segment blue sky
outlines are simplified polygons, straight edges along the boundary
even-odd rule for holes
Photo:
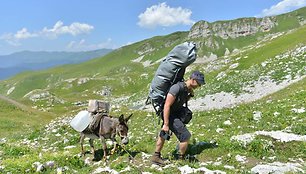
[[[306,6],[306,0],[216,0],[212,1],[208,0],[166,0],[162,1],[156,0],[113,0],[109,1],[103,0],[75,0],[71,1],[65,0],[10,0],[1,2],[0,11],[0,55],[4,55],[24,50],[39,51],[84,51],[105,48],[118,48],[122,46],[159,35],[164,35],[179,31],[188,31],[196,21],[203,20],[211,22],[221,20],[229,20],[244,17],[260,17],[281,14]]]

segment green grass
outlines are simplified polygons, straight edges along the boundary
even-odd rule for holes
[[[275,56],[286,52],[286,51],[294,49],[297,45],[302,44],[306,44],[306,38],[304,37],[300,37],[306,35],[306,26],[300,28],[296,31],[280,37],[276,39],[269,43],[266,43],[265,46],[256,49],[248,54],[248,58],[247,59],[243,59],[240,61],[240,65],[237,69],[245,69],[249,68],[252,64],[257,64],[264,61],[269,58],[275,57]],[[252,61],[247,60],[252,58]]]
[[[221,161],[223,165],[210,165],[204,166],[212,170],[221,170],[230,173],[241,173],[249,171],[257,162],[271,162],[270,158],[266,158],[275,156],[275,161],[288,162],[289,158],[295,159],[300,158],[305,159],[305,142],[290,142],[286,143],[273,140],[271,137],[257,136],[251,143],[246,146],[242,146],[237,142],[230,140],[231,136],[263,130],[271,131],[274,130],[282,130],[288,127],[292,127],[293,132],[301,135],[305,135],[305,130],[302,123],[306,121],[304,115],[292,112],[292,108],[306,107],[302,99],[306,97],[305,84],[306,86],[306,79],[294,84],[283,90],[252,103],[247,104],[243,104],[234,108],[201,112],[195,112],[193,119],[188,127],[192,133],[192,137],[188,151],[191,155],[192,153],[198,161],[178,163],[172,158],[177,144],[176,138],[172,136],[169,142],[166,142],[162,154],[177,166],[182,166],[187,164],[192,167],[199,168],[200,163],[214,161]],[[2,163],[5,167],[5,171],[11,171],[15,173],[29,171],[36,171],[31,165],[37,161],[44,163],[48,161],[54,161],[56,167],[68,166],[70,171],[75,170],[79,172],[89,171],[93,172],[97,167],[84,164],[84,159],[92,154],[87,154],[85,158],[77,156],[80,152],[78,141],[78,133],[72,129],[68,124],[61,125],[61,119],[57,119],[48,126],[48,131],[44,128],[24,135],[23,139],[17,139],[9,138],[7,143],[0,145],[3,150]],[[118,151],[114,155],[110,156],[108,166],[117,171],[123,170],[128,166],[132,167],[129,172],[136,173],[143,171],[154,173],[159,173],[159,171],[148,167],[150,163],[149,159],[145,160],[142,159],[142,153],[150,154],[154,153],[156,129],[154,122],[153,116],[147,116],[152,113],[140,111],[121,110],[117,113],[134,113],[129,124],[130,132],[130,142],[125,148]],[[218,143],[218,147],[206,146],[195,146],[199,142],[208,142],[213,139]],[[253,111],[258,111],[262,112],[262,119],[258,122],[253,120],[252,115]],[[247,164],[242,164],[236,161],[235,156],[240,155],[246,156],[248,160]],[[164,170],[164,173],[179,172],[175,166]],[[25,139],[31,142],[37,142],[35,147],[21,143]],[[224,164],[234,166],[236,170],[230,170],[223,167]],[[228,126],[222,123],[227,120],[231,120],[232,125]],[[76,145],[76,147],[65,151],[65,146]],[[100,142],[95,140],[95,145],[99,150],[101,147]],[[225,130],[221,133],[215,132],[217,128],[222,128]],[[52,148],[49,152],[41,152],[42,149]],[[56,169],[49,169],[44,172],[51,173]],[[279,115],[275,116],[274,112],[279,112]],[[128,158],[130,153],[133,157],[132,159]],[[42,153],[42,157],[39,157],[39,153]],[[53,129],[58,131],[52,133]],[[55,135],[60,133],[60,137]],[[89,150],[88,145],[85,149]]]
[[[18,107],[8,103],[6,101],[0,100],[0,111],[1,109],[0,116],[0,136],[1,138],[6,137],[18,136],[23,133],[32,131],[36,127],[38,127],[42,126],[50,121],[50,120],[54,118],[50,114],[36,111],[31,109],[27,110],[23,110],[19,108]]]
[[[153,154],[155,147],[155,136],[159,128],[155,123],[154,114],[143,111],[130,110],[134,101],[139,103],[146,99],[150,83],[159,64],[143,68],[142,63],[135,63],[130,61],[141,56],[140,52],[147,50],[142,62],[148,60],[155,61],[165,56],[177,44],[187,40],[188,32],[178,32],[165,36],[158,36],[120,48],[103,57],[94,59],[78,65],[68,65],[37,72],[27,72],[0,82],[0,93],[6,95],[8,90],[15,85],[15,90],[8,96],[30,107],[35,107],[40,110],[44,109],[49,111],[41,112],[34,109],[21,109],[0,99],[0,138],[7,137],[7,142],[0,142],[0,165],[5,167],[0,172],[25,173],[34,173],[36,168],[31,165],[37,161],[43,163],[54,161],[55,167],[46,169],[43,173],[54,173],[56,168],[66,166],[70,169],[66,172],[91,173],[99,166],[85,164],[84,160],[92,155],[88,154],[84,157],[79,157],[80,149],[78,142],[78,133],[69,126],[67,119],[75,115],[78,111],[86,109],[88,99],[97,99],[110,101],[113,106],[119,104],[120,108],[113,108],[111,114],[116,116],[122,113],[126,115],[134,113],[129,125],[130,143],[123,149],[111,156],[107,164],[102,163],[99,167],[109,166],[117,171],[124,170],[128,165],[132,169],[124,173],[139,173],[143,172],[160,173],[157,169],[150,168],[150,158],[143,160],[142,153]],[[295,159],[301,158],[305,161],[305,142],[278,142],[270,137],[258,136],[249,144],[245,146],[230,140],[232,136],[263,130],[270,131],[289,129],[294,133],[300,135],[305,135],[305,113],[294,113],[292,109],[306,107],[306,78],[282,90],[251,103],[245,103],[234,107],[217,110],[194,112],[194,116],[188,128],[192,134],[188,153],[193,154],[198,161],[177,162],[172,158],[178,142],[174,136],[165,145],[162,155],[176,165],[165,169],[162,173],[179,173],[177,166],[187,165],[198,168],[205,162],[210,170],[220,170],[230,173],[248,173],[255,164],[275,161],[288,162],[290,158]],[[204,96],[224,91],[238,95],[245,92],[243,87],[252,85],[262,77],[267,76],[275,82],[280,83],[291,74],[292,78],[305,75],[305,53],[293,54],[295,49],[305,46],[306,30],[306,26],[296,29],[273,40],[262,43],[260,47],[252,48],[260,38],[264,38],[264,33],[259,33],[253,36],[224,40],[218,37],[210,38],[222,45],[217,49],[209,48],[204,45],[199,48],[199,56],[212,53],[222,56],[227,48],[231,51],[236,48],[241,49],[241,54],[225,57],[218,57],[215,63],[222,66],[218,69],[205,73],[207,84],[197,92],[196,97]],[[284,32],[297,26],[297,22],[292,15],[298,15],[305,16],[304,9],[290,15],[279,16],[279,28],[266,33]],[[36,89],[37,94],[47,90],[51,96],[34,102],[24,95]],[[218,146],[196,146],[200,142],[208,142],[216,139]],[[245,155],[249,162],[242,164],[235,160],[236,155]],[[253,119],[253,111],[258,111],[262,113],[262,117],[258,122]],[[192,64],[193,68],[204,70],[208,64]],[[101,144],[96,139],[95,144],[101,157]],[[89,82],[78,84],[79,78],[89,78]],[[110,90],[110,95],[103,95],[97,94],[104,90]],[[224,169],[224,164],[234,166],[236,170]],[[226,76],[221,79],[216,78],[220,72],[225,72]],[[228,69],[233,63],[239,63],[238,67],[234,69]],[[223,125],[226,120],[231,120],[232,125]],[[77,146],[68,150],[64,147],[72,145]],[[193,40],[199,42],[204,42],[205,38]],[[220,133],[216,131],[219,127],[224,130]],[[73,78],[77,79],[71,82],[65,80]],[[124,98],[129,97],[118,102],[117,98]],[[223,165],[213,165],[217,161]],[[84,105],[76,105],[77,101]],[[275,156],[275,160],[268,159]],[[57,117],[53,122],[49,121]],[[191,73],[187,72],[186,77]]]

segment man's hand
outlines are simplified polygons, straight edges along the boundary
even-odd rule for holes
[[[166,132],[169,132],[169,126],[165,125],[163,125],[162,130]]]

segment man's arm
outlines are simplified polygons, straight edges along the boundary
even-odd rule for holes
[[[169,93],[168,92],[164,106],[164,110],[163,114],[164,120],[164,124],[162,130],[167,131],[165,132],[169,131],[169,125],[170,109],[171,106],[174,102],[176,97]]]

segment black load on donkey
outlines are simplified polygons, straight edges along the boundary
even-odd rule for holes
[[[103,146],[103,158],[105,161],[107,154],[106,139],[111,139],[114,146],[111,152],[112,155],[115,152],[117,143],[115,138],[117,134],[121,140],[120,144],[126,145],[128,142],[128,127],[127,123],[130,118],[132,114],[125,119],[123,114],[118,118],[109,115],[110,107],[110,103],[97,100],[89,100],[88,108],[87,111],[81,111],[74,117],[70,123],[71,126],[80,133],[80,139],[81,149],[82,155],[85,155],[85,150],[84,152],[83,144],[85,137],[90,137],[89,141],[91,149],[91,153],[95,156],[95,151],[93,143],[93,139],[100,139]]]

